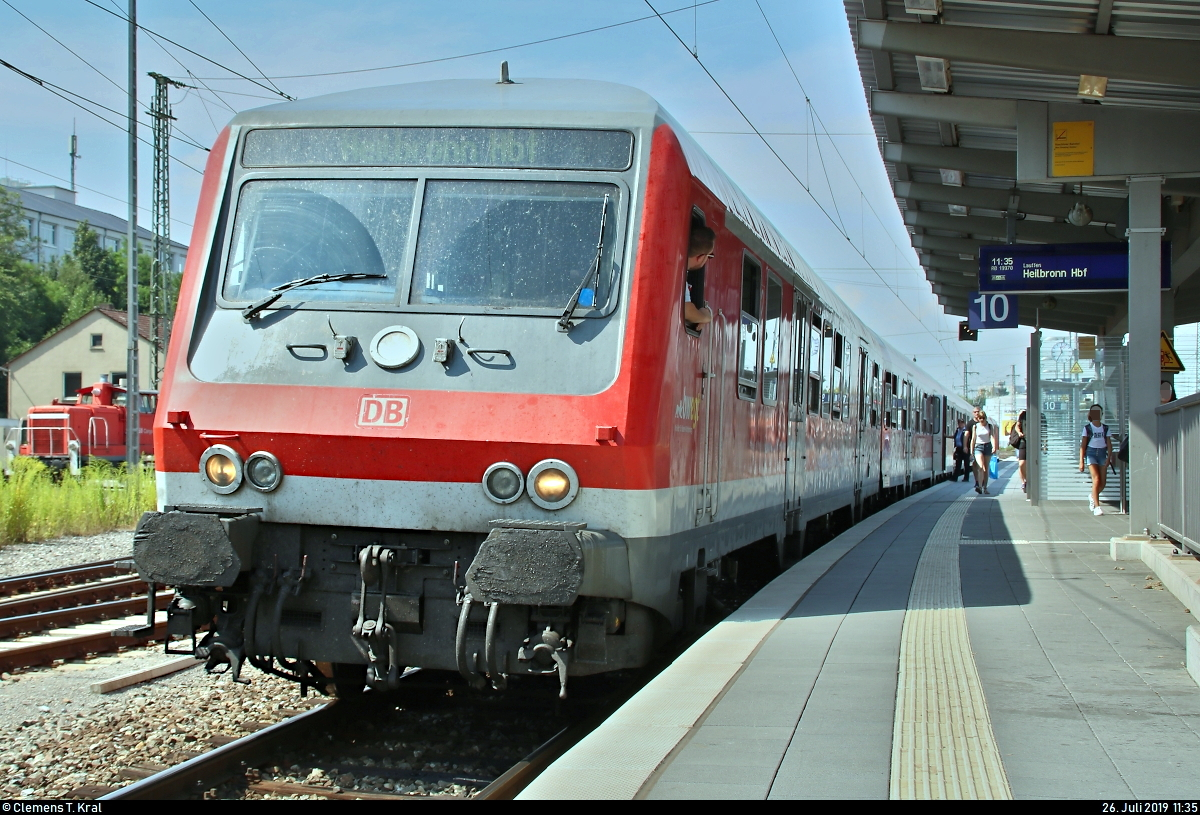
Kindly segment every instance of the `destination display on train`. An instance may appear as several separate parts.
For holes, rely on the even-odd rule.
[[[1105,243],[981,246],[979,258],[979,292],[1010,293],[1052,291],[1116,291],[1128,289],[1129,267],[1127,243]],[[1170,242],[1161,242],[1161,288],[1170,289],[1171,271]]]
[[[352,166],[390,166],[600,170],[621,171],[631,166],[633,137],[628,131],[552,128],[467,127],[316,127],[308,128],[266,128],[251,130],[246,136],[242,156],[245,167]]]

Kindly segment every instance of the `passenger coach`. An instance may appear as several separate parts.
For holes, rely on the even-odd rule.
[[[656,101],[636,89],[602,82],[534,80],[522,83],[447,81],[360,90],[243,112],[219,135],[208,161],[154,428],[160,508],[144,517],[135,536],[135,559],[144,578],[178,588],[168,628],[186,636],[211,623],[198,652],[238,674],[244,661],[322,689],[330,676],[343,692],[395,685],[404,666],[458,670],[477,687],[532,673],[568,677],[637,666],[671,633],[695,623],[704,608],[706,582],[723,556],[754,543],[776,555],[835,513],[857,517],[874,502],[942,477],[947,468],[947,412],[966,408],[874,333],[824,283]],[[696,331],[682,321],[682,295],[689,230],[699,222],[718,234],[705,291],[715,321]]]

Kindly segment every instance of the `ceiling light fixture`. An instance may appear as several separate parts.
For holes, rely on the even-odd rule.
[[[1078,96],[1091,99],[1101,99],[1105,97],[1108,78],[1103,76],[1081,75],[1078,88]]]
[[[967,216],[969,213],[969,206],[958,204],[948,204],[948,210],[950,215],[955,216]]]
[[[921,89],[928,91],[942,93],[948,93],[951,85],[951,76],[949,63],[947,59],[919,56],[915,56]]]
[[[905,11],[909,13],[916,14],[924,16],[929,15],[939,15],[942,11],[942,4],[941,0],[904,0]]]
[[[1082,183],[1079,183],[1079,198],[1064,219],[1070,224],[1080,227],[1088,225],[1093,220],[1093,211],[1083,202]]]
[[[962,187],[964,182],[964,174],[962,170],[944,169],[939,169],[942,185]]]

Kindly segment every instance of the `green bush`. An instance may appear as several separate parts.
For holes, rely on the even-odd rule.
[[[41,540],[66,535],[87,535],[135,526],[142,513],[156,507],[154,471],[143,468],[134,474],[103,461],[88,464],[77,477],[64,472],[59,477],[48,467],[35,459],[19,457],[13,461],[13,474],[0,482],[0,544]]]

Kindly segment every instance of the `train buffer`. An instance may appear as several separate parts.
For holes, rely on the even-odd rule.
[[[555,762],[521,794],[522,798],[932,799],[1043,798],[1126,800],[1195,798],[1194,768],[1200,760],[1200,738],[1191,722],[1200,714],[1200,689],[1185,663],[1200,660],[1200,640],[1189,626],[1200,616],[1200,563],[1163,541],[1128,539],[1128,519],[1115,513],[1093,517],[1082,493],[1077,501],[1048,501],[1034,507],[1024,500],[1014,463],[1005,463],[990,496],[978,496],[967,484],[944,482],[870,516],[787,571],[705,635],[604,723]]]

